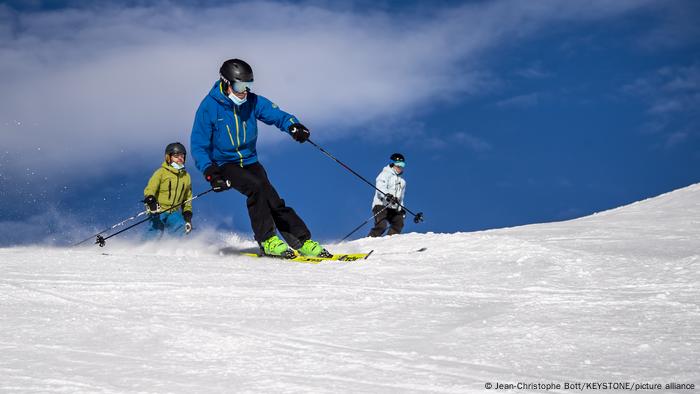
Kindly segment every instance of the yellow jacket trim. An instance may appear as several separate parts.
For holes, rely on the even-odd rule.
[[[243,157],[239,150],[240,145],[240,135],[239,118],[238,118],[236,109],[234,106],[234,116],[236,128],[236,141],[237,139],[236,152],[238,154],[240,158],[240,166],[243,167]]]
[[[240,162],[241,168],[243,165],[243,157],[239,150],[239,147],[233,140],[232,134],[229,126],[227,124],[226,126],[231,143],[235,148],[236,153],[239,155],[241,164]],[[238,133],[237,135],[237,140],[238,138]]]

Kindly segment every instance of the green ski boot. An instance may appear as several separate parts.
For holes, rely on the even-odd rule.
[[[299,253],[304,256],[329,258],[334,256],[330,253],[317,242],[310,239],[305,241],[301,248],[297,249]]]
[[[270,256],[274,256],[286,258],[292,258],[296,257],[294,251],[283,241],[278,237],[278,236],[274,235],[261,243],[264,254]]]

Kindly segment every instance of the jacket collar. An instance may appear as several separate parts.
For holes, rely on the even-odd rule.
[[[403,176],[403,172],[399,173],[395,173],[397,172],[389,165],[387,165],[384,169],[383,171],[399,177]]]
[[[209,95],[221,105],[227,107],[231,107],[231,108],[235,106],[234,102],[229,98],[223,90],[222,84],[220,80],[217,80],[212,87],[209,93]],[[254,96],[254,93],[248,91],[248,98],[246,103],[251,101],[252,96]]]
[[[161,166],[163,168],[176,175],[180,175],[179,174],[184,172],[185,170],[185,168],[178,170],[169,165],[168,163],[164,161]]]

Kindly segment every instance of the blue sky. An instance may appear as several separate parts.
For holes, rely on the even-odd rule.
[[[312,139],[365,177],[373,180],[394,151],[406,155],[407,207],[425,213],[426,221],[418,226],[408,221],[406,232],[458,232],[570,219],[643,199],[700,181],[700,26],[700,5],[692,1],[542,1],[402,2],[273,2],[98,2],[86,7],[77,2],[10,2],[0,6],[0,192],[0,245],[50,242],[64,244],[85,237],[140,210],[143,187],[161,161],[164,145],[178,140],[188,145],[194,111],[215,79],[221,62],[234,56],[247,60],[255,69],[257,91],[300,118],[312,130]],[[275,129],[263,125],[257,150],[281,196],[304,217],[316,238],[327,241],[340,238],[370,216],[372,190],[312,146],[298,144]],[[204,197],[195,204],[195,226],[248,235],[250,230],[243,197],[233,191]],[[200,173],[188,162],[197,192],[207,189]]]

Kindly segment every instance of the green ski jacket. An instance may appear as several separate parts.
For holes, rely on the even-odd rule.
[[[183,202],[192,198],[192,185],[190,176],[185,169],[178,170],[170,166],[164,161],[159,169],[156,170],[150,179],[144,191],[144,196],[153,195],[156,199],[162,210],[167,210]],[[189,201],[181,207],[182,211],[192,211],[192,203]]]

